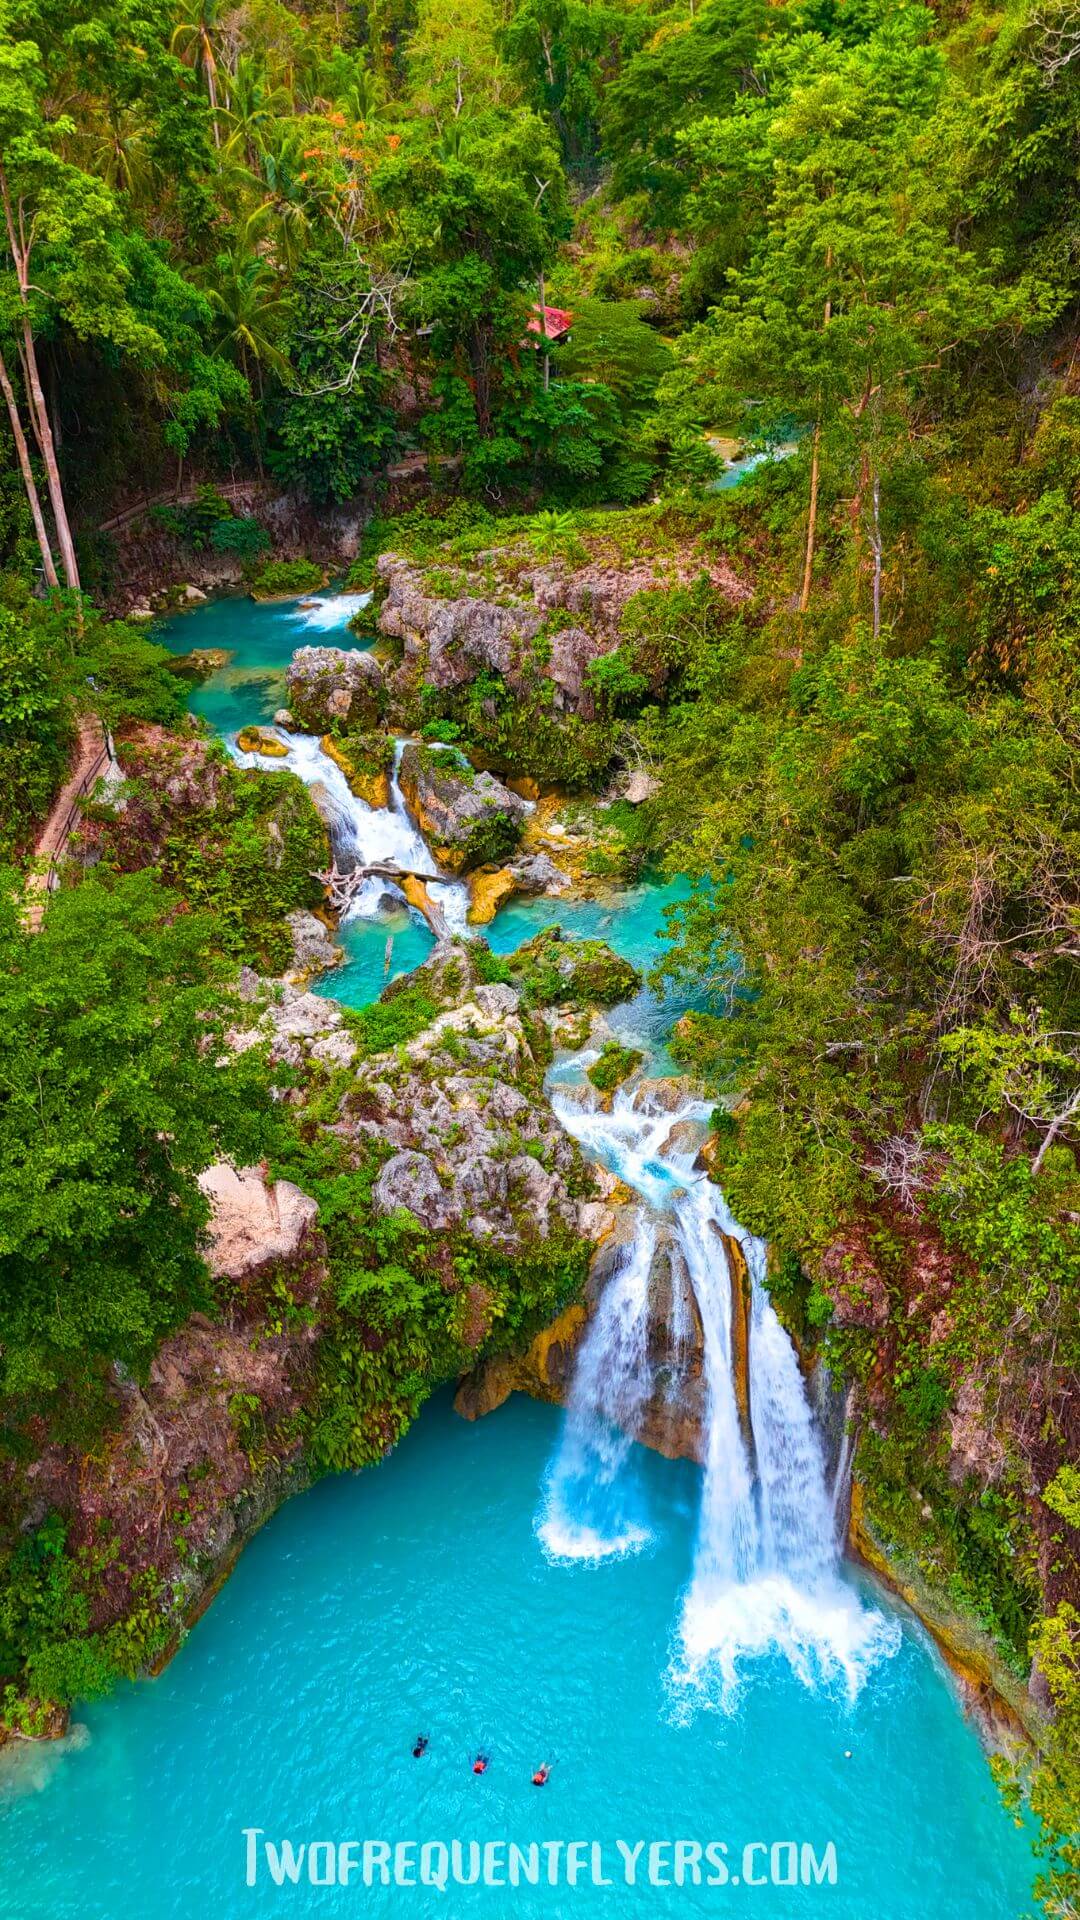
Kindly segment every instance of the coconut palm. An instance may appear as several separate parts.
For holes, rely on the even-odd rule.
[[[155,169],[149,152],[146,125],[127,108],[111,100],[100,109],[93,109],[87,115],[82,145],[89,170],[97,174],[113,191],[122,191],[143,202],[149,199],[154,185]]]
[[[215,146],[220,146],[221,140],[218,119],[219,96],[220,46],[223,30],[224,0],[180,0],[180,17],[171,37],[171,50],[204,79],[210,104]]]
[[[238,248],[218,255],[204,278],[204,289],[218,321],[222,342],[232,348],[249,383],[253,370],[261,393],[263,367],[283,376],[288,372],[288,363],[276,343],[290,308],[269,262],[257,253]]]
[[[251,170],[257,169],[278,123],[292,112],[293,102],[289,89],[280,81],[271,82],[264,62],[253,55],[242,54],[237,61],[236,71],[228,79],[228,107],[224,114],[231,130],[226,145],[226,154],[242,156]]]

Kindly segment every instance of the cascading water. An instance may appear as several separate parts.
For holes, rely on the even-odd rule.
[[[371,602],[371,592],[346,593],[312,595],[300,602],[295,609],[296,617],[304,627],[315,632],[333,632],[348,628],[350,622]]]
[[[434,858],[407,811],[397,778],[403,742],[396,744],[390,808],[373,808],[353,793],[340,767],[324,752],[317,736],[268,729],[287,751],[271,763],[276,768],[288,768],[308,785],[330,830],[333,851],[341,870],[384,862],[420,872],[438,871]],[[430,886],[431,897],[439,905],[453,934],[467,936],[468,892],[462,883],[448,880]],[[384,879],[372,875],[353,897],[345,918],[376,918],[387,892],[401,899],[400,890]],[[262,755],[241,753],[232,740],[229,747],[239,765],[265,770],[268,763]]]
[[[693,1571],[683,1599],[671,1677],[684,1701],[696,1697],[731,1706],[746,1658],[780,1655],[807,1685],[841,1680],[852,1695],[872,1663],[896,1649],[900,1627],[863,1603],[842,1575],[823,1449],[795,1353],[764,1288],[766,1247],[736,1224],[719,1189],[695,1170],[681,1122],[702,1120],[707,1109],[691,1102],[675,1113],[650,1110],[648,1092],[622,1089],[609,1112],[591,1110],[566,1091],[554,1094],[555,1110],[585,1151],[629,1183],[643,1199],[634,1240],[605,1289],[580,1351],[563,1437],[547,1482],[538,1531],[552,1557],[602,1557],[636,1550],[652,1536],[632,1483],[623,1497],[620,1474],[633,1468],[631,1444],[652,1389],[648,1286],[662,1216],[685,1267],[701,1323],[705,1385],[704,1475]],[[748,1337],[749,1446],[735,1389],[734,1291],[725,1238],[738,1244],[745,1256],[751,1294]],[[673,1290],[674,1351],[688,1339],[677,1289]]]
[[[650,1537],[635,1480],[623,1473],[651,1382],[647,1348],[649,1276],[656,1242],[655,1228],[645,1223],[607,1286],[589,1328],[578,1359],[563,1445],[549,1483],[538,1530],[548,1552],[556,1559],[603,1559],[637,1551]]]

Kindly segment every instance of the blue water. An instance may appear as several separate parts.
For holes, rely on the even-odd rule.
[[[670,1636],[690,1562],[697,1489],[694,1469],[642,1456],[657,1544],[651,1553],[602,1567],[553,1566],[533,1533],[538,1487],[559,1431],[559,1413],[517,1397],[475,1427],[458,1420],[441,1396],[379,1470],[329,1480],[285,1506],[247,1549],[227,1586],[164,1674],[84,1713],[90,1742],[80,1751],[32,1756],[52,1773],[43,1789],[8,1802],[0,1914],[7,1920],[188,1920],[189,1916],[345,1912],[466,1915],[706,1914],[745,1910],[772,1920],[1011,1920],[1025,1897],[1028,1858],[1001,1808],[978,1747],[922,1639],[912,1631],[852,1708],[806,1691],[784,1668],[763,1672],[731,1718],[681,1699],[667,1678]],[[783,1888],[449,1888],[443,1899],[424,1889],[274,1887],[263,1863],[255,1887],[245,1887],[245,1826],[273,1840],[601,1840],[615,1860],[614,1840],[725,1840],[735,1865],[745,1841],[836,1842],[837,1886]],[[544,1759],[556,1763],[543,1793],[530,1786],[531,1771]],[[490,1772],[476,1780],[469,1763],[479,1747],[491,1753]],[[428,1756],[414,1762],[409,1751],[418,1731],[431,1736]]]
[[[345,619],[335,619],[332,597],[319,595],[304,600],[258,603],[246,596],[236,595],[210,601],[153,627],[152,638],[178,653],[204,648],[226,647],[234,656],[225,668],[193,688],[189,707],[222,735],[235,733],[241,726],[269,722],[275,710],[287,704],[285,673],[295,649],[307,645],[362,646],[366,643],[348,630]],[[356,610],[359,597],[351,596],[340,604],[347,615]]]
[[[510,1916],[754,1913],[779,1920],[1011,1920],[1027,1903],[1032,1861],[1026,1839],[1004,1814],[974,1734],[960,1714],[948,1679],[921,1632],[906,1621],[897,1653],[872,1669],[856,1701],[804,1687],[782,1661],[758,1663],[733,1712],[682,1690],[671,1676],[673,1637],[691,1565],[701,1480],[695,1467],[637,1453],[654,1540],[643,1554],[600,1565],[553,1563],[534,1529],[563,1415],[518,1397],[475,1427],[459,1421],[439,1395],[390,1459],[374,1471],[328,1480],[285,1506],[246,1549],[234,1574],[164,1674],[81,1712],[71,1741],[4,1755],[0,1766],[0,1920],[159,1920],[346,1911],[352,1899],[380,1913]],[[245,1826],[280,1841],[598,1841],[611,1885],[413,1888],[275,1886],[260,1855],[255,1886],[245,1886]],[[836,1886],[625,1886],[615,1842],[724,1841],[731,1874],[739,1872],[745,1843],[793,1840],[837,1849]],[[659,951],[664,911],[679,887],[630,889],[615,920],[609,903],[514,902],[489,931],[502,952],[555,917],[571,931],[603,934],[641,966]],[[229,601],[173,624],[173,646],[235,645],[234,670],[284,664],[298,638],[296,609]],[[345,930],[347,965],[323,984],[348,1000],[378,991],[389,927],[394,973],[425,953],[430,938],[405,914]],[[200,689],[193,703],[224,731],[274,710],[281,688],[250,679]],[[648,995],[613,1016],[622,1031],[658,1032],[657,1004]],[[469,1763],[479,1747],[491,1752],[489,1773],[476,1780]],[[556,1763],[542,1793],[528,1779],[542,1760]],[[409,1751],[418,1731],[430,1735],[429,1754],[415,1762]]]

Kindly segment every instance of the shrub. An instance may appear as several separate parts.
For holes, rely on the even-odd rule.
[[[599,1058],[587,1071],[587,1079],[603,1094],[611,1093],[636,1070],[645,1057],[641,1050],[628,1047],[617,1042],[609,1042],[604,1047]]]
[[[304,593],[322,587],[325,577],[324,570],[313,561],[305,558],[271,560],[255,574],[251,582],[251,591],[254,598],[265,599]]]

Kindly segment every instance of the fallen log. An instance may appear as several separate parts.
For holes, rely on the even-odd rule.
[[[427,886],[445,884],[445,876],[404,868],[390,862],[359,865],[342,873],[335,861],[329,870],[312,871],[312,877],[319,881],[326,893],[328,905],[339,915],[345,912],[364,883],[371,877],[383,879],[397,886],[413,906],[423,913],[439,941],[450,939],[450,929],[440,909],[427,893]],[[411,889],[405,884],[410,881],[414,883]]]

